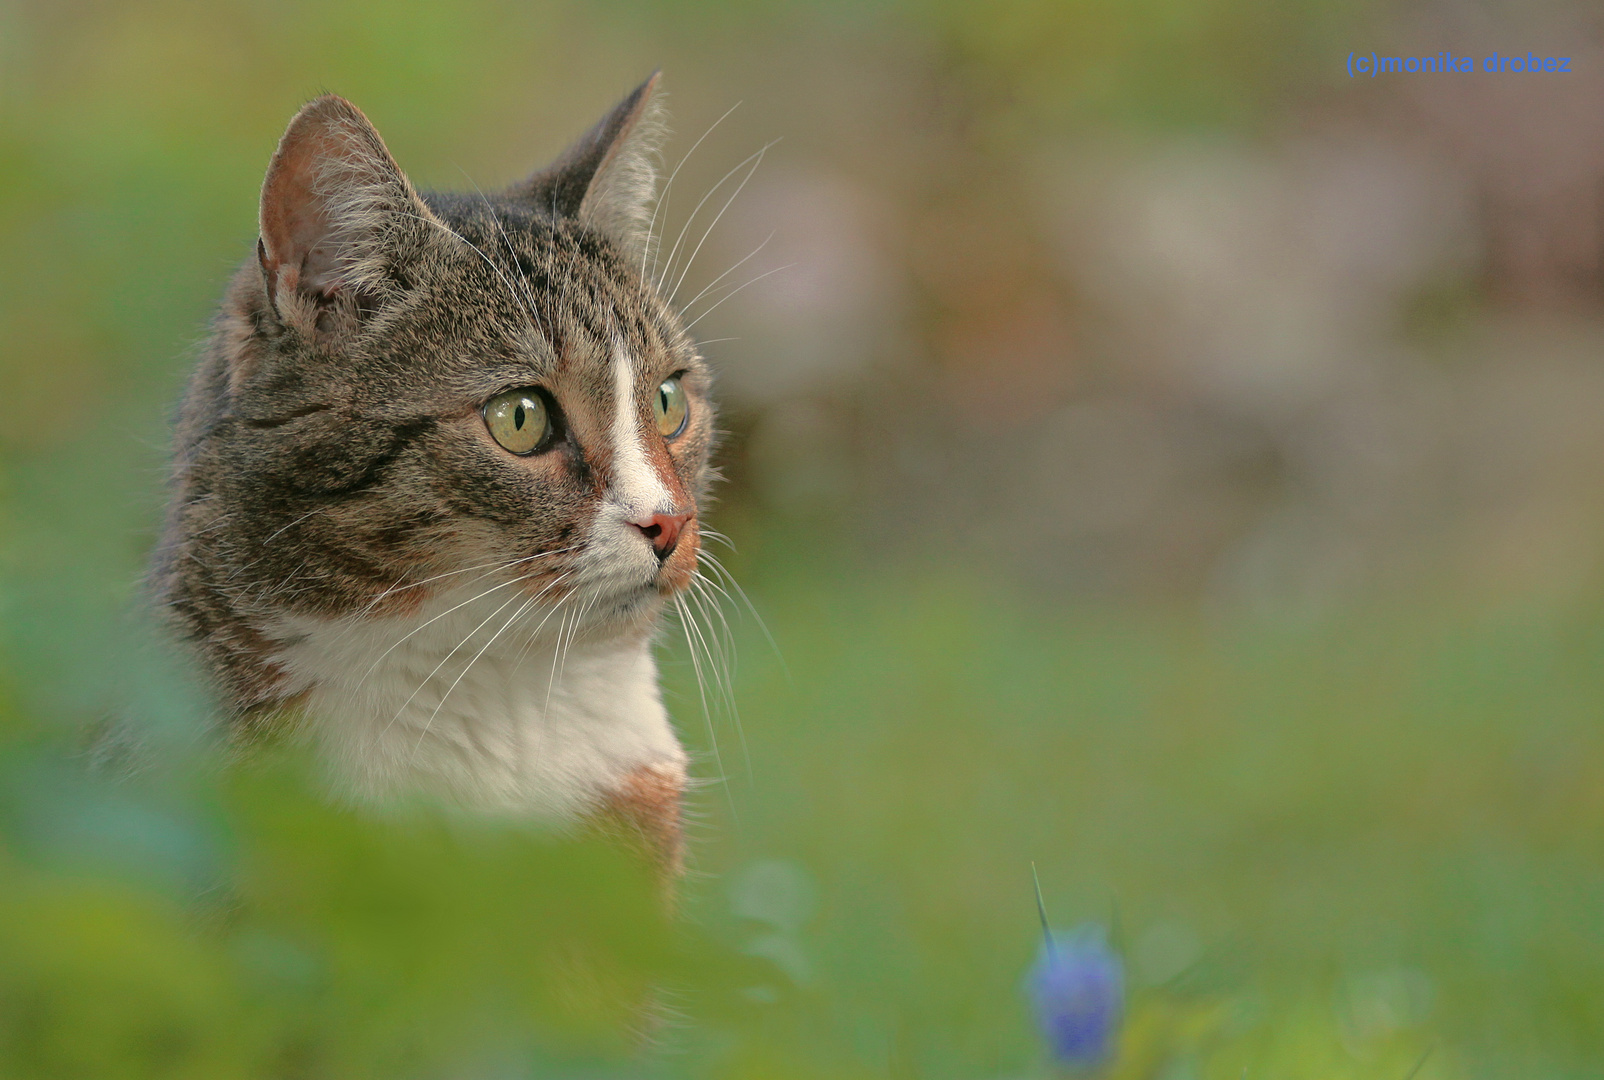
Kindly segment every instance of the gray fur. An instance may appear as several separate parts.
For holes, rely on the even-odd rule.
[[[362,113],[338,97],[314,100],[292,122],[264,185],[262,245],[233,278],[179,414],[170,508],[151,574],[155,598],[212,676],[227,712],[242,726],[280,709],[295,692],[274,660],[276,628],[286,614],[337,617],[405,613],[434,575],[543,553],[537,582],[556,581],[584,541],[585,526],[609,480],[610,452],[603,433],[614,390],[608,362],[617,340],[635,360],[636,400],[647,402],[661,380],[680,371],[693,408],[691,428],[666,450],[686,496],[699,502],[708,483],[713,414],[706,369],[676,315],[639,271],[657,120],[652,77],[550,168],[500,196],[416,193]],[[544,387],[554,400],[562,437],[550,450],[524,460],[507,454],[486,435],[479,410],[494,394],[521,387]],[[637,633],[658,614],[659,603],[617,630]]]

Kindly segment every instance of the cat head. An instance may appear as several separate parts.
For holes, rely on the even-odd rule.
[[[178,487],[158,568],[159,590],[195,637],[229,636],[245,654],[278,614],[382,618],[415,609],[435,588],[511,575],[521,593],[551,601],[580,596],[591,623],[622,628],[644,624],[695,574],[713,423],[708,371],[681,323],[647,274],[659,124],[654,75],[549,167],[499,194],[431,194],[415,190],[365,116],[339,96],[319,97],[294,117],[270,163],[262,193],[257,257],[237,278],[180,419]]]

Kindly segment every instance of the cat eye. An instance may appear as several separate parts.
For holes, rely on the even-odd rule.
[[[653,408],[659,432],[666,438],[672,438],[680,434],[686,426],[688,415],[688,402],[678,375],[664,381],[658,389],[653,401]]]
[[[514,454],[527,455],[535,451],[545,439],[551,428],[547,407],[542,397],[534,390],[522,389],[503,393],[491,399],[484,407],[483,415],[486,426],[493,438],[504,448]]]

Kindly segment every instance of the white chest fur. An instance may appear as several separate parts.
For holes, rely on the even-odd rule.
[[[686,758],[662,705],[650,641],[646,636],[562,644],[543,612],[508,624],[494,613],[500,600],[446,595],[407,618],[358,621],[297,619],[278,628],[284,646],[278,655],[297,692],[306,692],[307,734],[342,785],[358,798],[379,800],[421,791],[480,809],[511,812],[559,821],[581,817],[620,790],[631,773],[647,766],[682,777]]]

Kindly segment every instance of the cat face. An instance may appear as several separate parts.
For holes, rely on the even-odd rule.
[[[572,603],[575,620],[603,634],[641,630],[694,575],[700,539],[698,504],[707,484],[713,421],[708,372],[680,324],[645,274],[654,80],[637,90],[551,168],[497,196],[418,194],[364,116],[342,98],[319,98],[296,116],[275,155],[264,184],[258,257],[238,274],[180,419],[178,487],[157,566],[157,589],[192,637],[200,641],[239,708],[270,701],[284,690],[273,639],[286,618],[402,618],[448,588],[504,584],[534,604]]]

